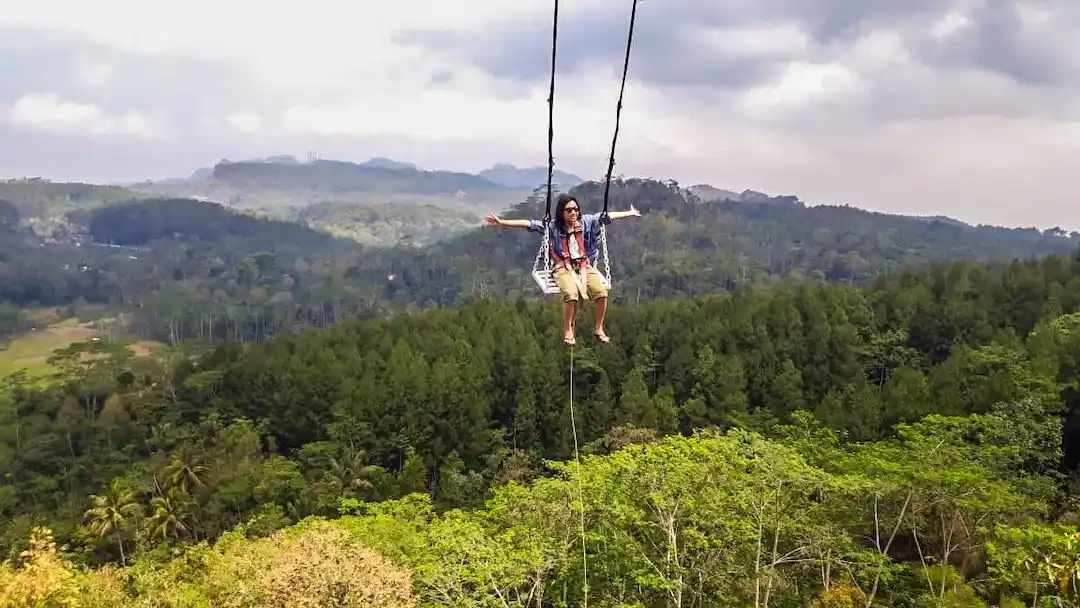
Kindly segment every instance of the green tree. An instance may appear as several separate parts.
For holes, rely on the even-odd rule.
[[[104,494],[89,496],[93,506],[85,512],[84,516],[89,519],[88,525],[91,533],[101,538],[113,534],[120,552],[121,563],[126,566],[126,557],[124,549],[123,536],[125,531],[139,525],[139,521],[132,521],[140,516],[142,512],[141,505],[136,502],[136,492],[123,484],[120,480],[113,480]]]

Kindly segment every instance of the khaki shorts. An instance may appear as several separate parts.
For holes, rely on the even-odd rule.
[[[557,266],[552,273],[553,278],[563,294],[563,303],[578,301],[582,295],[577,281],[570,271],[563,266]],[[585,284],[585,290],[587,294],[587,299],[596,299],[608,296],[607,288],[595,266],[587,265]]]

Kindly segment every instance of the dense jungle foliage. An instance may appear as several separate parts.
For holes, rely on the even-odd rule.
[[[613,187],[611,209],[639,208],[644,216],[612,225],[609,238],[615,280],[607,346],[588,342],[591,310],[582,315],[581,343],[571,353],[560,344],[558,302],[539,300],[528,272],[539,242],[525,231],[478,229],[419,247],[372,248],[291,222],[250,217],[212,203],[175,198],[140,200],[124,189],[27,181],[6,182],[0,206],[0,342],[33,327],[32,306],[79,310],[88,302],[128,316],[127,332],[174,346],[158,356],[139,356],[112,339],[74,344],[51,356],[56,373],[46,382],[17,374],[0,380],[0,549],[0,606],[204,607],[329,606],[597,606],[1080,606],[1080,443],[1080,258],[1077,233],[968,226],[951,220],[906,218],[841,207],[808,207],[791,197],[705,202],[672,182],[628,180]],[[55,203],[74,210],[42,239],[19,218]],[[599,210],[602,187],[592,181],[573,189],[587,210]],[[534,195],[505,216],[541,217],[544,202]]]
[[[571,352],[559,344],[558,303],[476,297],[459,307],[343,321],[328,328],[247,344],[232,341],[198,353],[139,359],[108,343],[77,344],[53,357],[61,373],[50,387],[9,378],[0,409],[0,545],[12,547],[0,583],[11,603],[75,596],[88,606],[274,606],[278,605],[555,606],[588,603],[598,606],[1076,606],[1080,592],[1077,487],[1080,351],[1080,255],[1056,255],[996,268],[962,261],[878,279],[866,285],[783,284],[693,298],[621,304],[610,312],[608,345],[584,342]]]

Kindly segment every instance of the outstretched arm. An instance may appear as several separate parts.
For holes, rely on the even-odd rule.
[[[535,219],[502,219],[493,214],[489,214],[483,218],[486,225],[496,227],[506,227],[523,228],[533,232],[542,232],[544,225],[542,221]]]
[[[506,227],[529,228],[531,224],[531,221],[526,219],[502,219],[493,214],[488,214],[484,219],[486,225],[496,227]]]
[[[626,211],[619,211],[609,212],[608,216],[611,220],[615,220],[628,218],[633,217],[638,217],[642,214],[638,210],[631,206],[630,210]]]

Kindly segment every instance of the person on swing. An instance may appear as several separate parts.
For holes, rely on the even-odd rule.
[[[573,321],[578,303],[582,299],[596,300],[595,334],[598,340],[605,343],[609,342],[604,326],[608,301],[607,288],[595,266],[598,255],[598,231],[602,221],[606,226],[613,220],[640,216],[639,210],[609,212],[602,220],[603,212],[582,215],[579,202],[570,194],[562,194],[558,197],[554,216],[548,232],[551,254],[554,260],[552,275],[563,296],[563,320],[564,342],[570,346],[576,343]],[[492,213],[483,218],[488,226],[525,228],[529,231],[540,233],[544,228],[543,221],[536,219],[503,220]]]

